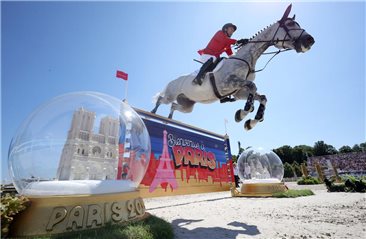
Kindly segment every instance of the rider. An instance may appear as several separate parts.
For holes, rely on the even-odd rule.
[[[220,59],[220,55],[225,51],[229,57],[233,53],[231,49],[231,45],[236,44],[245,44],[249,41],[247,39],[243,39],[239,40],[231,39],[232,34],[236,31],[237,27],[231,23],[227,23],[214,35],[208,44],[205,49],[199,50],[198,52],[201,56],[201,61],[203,64],[199,72],[196,77],[193,81],[194,84],[202,85],[202,79],[205,73],[217,63]]]

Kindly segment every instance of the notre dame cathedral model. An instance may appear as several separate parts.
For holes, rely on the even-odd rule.
[[[100,121],[99,133],[93,132],[93,128],[96,115],[94,112],[90,112],[82,108],[74,112],[70,130],[68,132],[67,140],[64,146],[57,172],[57,180],[97,180],[116,179],[117,177],[119,153],[119,120],[111,117],[102,117]]]

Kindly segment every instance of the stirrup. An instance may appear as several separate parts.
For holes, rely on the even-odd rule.
[[[237,99],[227,96],[229,97],[227,97],[220,99],[220,103],[233,102],[237,101],[235,100]]]

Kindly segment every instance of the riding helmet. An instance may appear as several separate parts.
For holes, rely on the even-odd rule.
[[[224,30],[230,27],[233,27],[235,32],[237,28],[234,24],[230,23],[228,23],[226,24],[222,27],[222,31],[226,31]]]

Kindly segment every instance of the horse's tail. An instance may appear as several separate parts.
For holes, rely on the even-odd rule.
[[[163,101],[167,100],[165,99],[164,99],[166,95],[166,90],[167,92],[168,84],[164,89],[163,91],[159,92],[153,96],[153,103],[156,104],[159,98],[162,98]]]
[[[163,94],[163,92],[159,92],[153,96],[152,101],[153,104],[156,104],[158,100],[158,98],[162,96]]]

